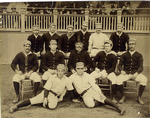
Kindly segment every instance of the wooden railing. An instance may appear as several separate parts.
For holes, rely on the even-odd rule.
[[[117,26],[118,23],[123,22],[124,24],[124,31],[130,32],[141,33],[149,33],[150,27],[150,16],[149,14],[145,15],[121,15],[121,11],[119,11],[118,10],[117,15],[89,15],[89,11],[87,9],[83,15],[77,14],[76,15],[70,14],[68,15],[58,14],[57,10],[53,10],[53,14],[52,15],[48,14],[25,14],[25,11],[22,11],[21,14],[12,14],[6,13],[8,14],[0,13],[1,17],[1,26],[0,31],[19,31],[23,32],[28,31],[32,31],[32,25],[39,25],[40,27],[40,31],[48,31],[49,27],[49,23],[55,22],[53,23],[57,24],[57,32],[66,31],[67,24],[68,25],[73,25],[75,31],[80,30],[82,25],[82,21],[84,20],[88,21],[89,25],[88,23],[89,27],[88,28],[90,32],[94,32],[95,27],[95,23],[102,23],[102,28],[103,32],[114,32],[112,31],[116,30]]]

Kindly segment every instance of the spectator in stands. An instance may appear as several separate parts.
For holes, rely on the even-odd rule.
[[[88,49],[89,42],[89,38],[91,34],[92,33],[90,33],[86,30],[88,30],[88,22],[84,21],[83,21],[82,25],[81,29],[82,28],[80,31],[76,32],[75,31],[76,40],[78,35],[79,37],[82,41],[84,45],[83,48],[86,52]]]
[[[60,38],[58,43],[58,47],[59,51],[63,53],[65,57],[65,58],[69,58],[70,54],[70,51],[76,48],[75,47],[76,38],[74,34],[74,29],[72,25],[68,25],[67,28],[67,34],[62,34]]]
[[[113,51],[111,50],[113,45],[111,40],[106,40],[104,43],[104,51],[100,51],[94,58],[94,65],[93,63],[95,70],[95,71],[91,73],[91,75],[94,79],[98,79],[97,78],[101,80],[104,79],[109,79],[112,83],[112,95],[113,99],[112,97],[114,103],[118,103],[117,102],[115,98],[116,94],[116,85],[117,77],[114,72],[116,65],[117,61],[117,57]]]
[[[30,51],[31,47],[31,42],[29,41],[25,41],[23,47],[24,45],[24,50],[16,55],[11,64],[11,68],[14,70],[15,74],[13,77],[13,85],[15,90],[16,96],[16,97],[13,101],[13,103],[15,103],[19,102],[20,98],[19,93],[19,88],[20,84],[19,86],[20,81],[25,79],[29,79],[33,80],[34,84],[34,96],[35,96],[37,92],[40,85],[41,78],[40,77],[36,72],[38,68],[38,65],[37,56]]]
[[[8,13],[7,8],[8,7],[3,7],[2,9],[2,13]]]
[[[16,12],[16,7],[14,6],[12,6],[11,11],[12,9],[11,13],[14,14],[18,14],[17,10]]]
[[[61,52],[57,51],[57,45],[58,47],[57,42],[56,40],[50,40],[49,47],[50,47],[50,51],[49,51],[43,55],[42,62],[42,66],[45,71],[42,77],[43,83],[44,86],[46,82],[49,78],[51,78],[52,75],[56,74],[56,68],[58,64],[65,64],[64,56]]]
[[[132,10],[130,1],[126,1],[128,2],[125,2],[123,7],[122,8],[123,11],[122,12],[123,15],[130,15],[134,14],[134,11]]]
[[[117,15],[117,10],[115,10],[115,6],[113,5],[111,5],[112,12],[111,10],[110,15]]]
[[[147,77],[146,77],[141,73],[143,70],[143,56],[138,52],[137,52],[135,48],[136,48],[136,39],[132,38],[130,38],[129,41],[129,50],[122,55],[120,59],[119,67],[119,71],[122,73],[118,76],[118,80],[119,88],[121,95],[122,98],[120,99],[119,103],[123,103],[124,102],[126,98],[124,93],[123,82],[130,80],[134,81],[139,82],[140,85],[138,91],[137,101],[141,104],[143,105],[144,103],[141,99],[141,97],[144,91],[148,81]]]
[[[101,15],[107,15],[107,14],[106,11],[105,13],[106,9],[105,7],[102,7],[101,11]]]
[[[75,44],[75,49],[71,51],[71,52],[68,62],[68,69],[70,73],[69,72],[67,76],[70,76],[71,74],[76,72],[75,67],[76,67],[76,63],[79,62],[83,62],[85,64],[86,70],[89,74],[90,73],[90,69],[92,66],[92,61],[88,53],[88,51],[87,53],[84,49],[83,51],[83,42],[79,39],[81,38],[78,38]]]
[[[94,4],[90,3],[89,8],[89,13],[90,15],[94,15],[96,11],[94,10],[93,9],[93,5]]]
[[[48,6],[46,6],[43,12],[45,13],[43,14],[49,14],[50,12],[50,8],[49,10]]]
[[[88,51],[91,57],[95,57],[96,55],[99,51],[103,51],[104,49],[104,42],[107,40],[109,40],[107,36],[106,35],[102,33],[102,25],[103,24],[99,23],[94,24],[96,25],[96,29],[95,33],[91,34],[89,40],[89,42]]]
[[[49,26],[49,32],[43,34],[42,36],[43,44],[45,44],[45,50],[47,53],[50,49],[49,46],[49,42],[53,39],[57,41],[58,43],[58,41],[60,38],[60,37],[56,32],[56,25],[53,23],[52,22]]]

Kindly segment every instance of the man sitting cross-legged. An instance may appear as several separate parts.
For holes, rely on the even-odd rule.
[[[116,104],[109,99],[104,96],[100,88],[95,84],[95,80],[92,76],[85,72],[83,71],[85,71],[85,67],[83,62],[80,62],[76,63],[76,69],[77,73],[72,74],[69,78],[69,81],[67,87],[71,100],[72,99],[74,98],[73,94],[74,86],[77,91],[82,97],[84,102],[87,107],[92,108],[96,106],[99,106],[100,104],[101,103],[109,105],[113,107],[122,115],[124,114],[125,110],[123,110]]]
[[[11,106],[9,110],[10,110],[10,113],[12,113],[16,111],[18,109],[22,107],[30,105],[39,104],[43,103],[43,107],[48,107],[50,109],[55,109],[57,106],[58,102],[63,101],[63,96],[64,96],[66,92],[66,88],[68,80],[68,79],[64,74],[66,70],[66,68],[64,64],[58,64],[56,72],[58,74],[56,74],[52,76],[49,79],[46,83],[44,87],[44,89],[41,93],[34,97],[30,99],[24,101],[16,105]]]
[[[113,45],[111,40],[106,40],[104,43],[104,51],[99,52],[94,58],[94,64],[93,64],[95,68],[95,71],[91,73],[91,76],[95,78],[93,79],[109,79],[112,83],[112,94],[113,100],[116,104],[117,102],[115,98],[116,92],[117,77],[115,73],[114,72],[116,66],[117,60],[117,56],[116,56],[114,51],[111,51]]]

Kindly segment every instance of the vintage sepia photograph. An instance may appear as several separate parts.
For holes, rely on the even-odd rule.
[[[25,1],[7,2],[9,1],[0,2],[0,88],[1,118],[122,118],[150,118],[150,65],[149,61],[150,57],[150,1],[139,1],[141,0],[125,1],[106,1],[79,1],[75,0],[73,1]]]

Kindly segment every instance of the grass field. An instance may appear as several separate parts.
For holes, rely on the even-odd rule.
[[[127,108],[124,116],[120,116],[119,113],[115,112],[115,110],[108,106],[102,106],[94,108],[86,108],[86,107],[82,102],[80,103],[73,103],[66,98],[68,97],[65,97],[64,101],[58,104],[58,106],[56,110],[51,110],[41,107],[43,106],[38,105],[32,106],[28,106],[20,109],[16,112],[12,114],[9,113],[9,107],[14,104],[12,102],[13,100],[15,95],[12,83],[12,78],[14,74],[15,73],[11,70],[10,65],[0,65],[1,91],[1,117],[4,118],[101,118],[117,118],[121,117],[126,118],[139,118],[150,117],[150,81],[149,81],[142,98],[145,103],[144,105],[141,105],[137,103],[135,94],[127,94],[127,99],[125,103],[123,104],[119,104],[120,108],[121,107]],[[143,73],[149,79],[150,76],[149,72],[149,67],[145,67]],[[39,92],[42,90],[42,84],[41,84]],[[120,97],[119,92],[117,95],[119,99]],[[110,96],[107,94],[106,92],[106,96]]]

